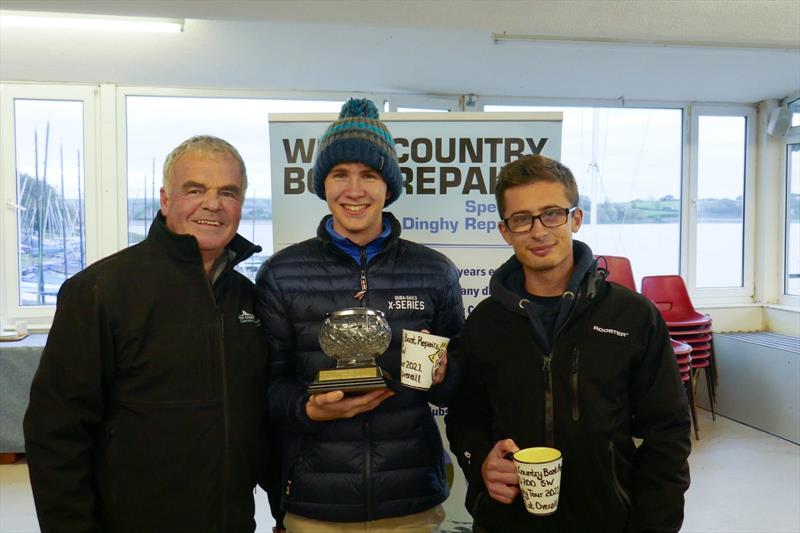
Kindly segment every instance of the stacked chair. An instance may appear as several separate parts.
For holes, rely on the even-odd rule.
[[[699,440],[699,435],[694,394],[694,390],[692,378],[692,346],[686,343],[671,339],[672,347],[676,357],[681,380],[688,396],[691,417],[692,419],[696,440]]]
[[[694,399],[699,373],[703,371],[707,387],[709,403],[713,420],[715,420],[715,403],[718,375],[714,356],[711,318],[696,311],[690,299],[683,279],[676,275],[663,275],[659,276],[647,276],[642,279],[641,292],[656,305],[665,321],[671,337],[675,340],[687,344],[691,347],[691,359],[690,400],[694,410]],[[695,434],[697,439],[697,428],[695,424]]]
[[[713,356],[713,348],[710,317],[698,313],[691,304],[685,285],[679,276],[649,276],[642,279],[642,294],[655,303],[667,324],[681,377],[689,402],[695,436],[699,441],[695,396],[698,374],[703,368],[708,387],[712,417],[715,421],[715,398],[716,374]],[[629,260],[622,256],[595,255],[599,267],[608,271],[607,280],[636,291],[636,286]]]

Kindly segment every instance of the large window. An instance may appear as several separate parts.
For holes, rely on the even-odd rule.
[[[746,116],[713,116],[699,115],[697,150],[698,156],[696,215],[697,241],[695,259],[696,287],[739,287],[743,286],[744,212],[745,179],[746,171],[745,160],[747,125]]]
[[[94,184],[94,88],[82,86],[3,85],[0,101],[3,137],[0,189],[4,209],[0,215],[2,265],[0,276],[0,322],[5,326],[25,321],[30,329],[49,324],[59,289],[64,281],[85,267],[98,251],[91,241],[93,234],[87,219],[95,215],[87,210],[87,199],[93,197],[86,188]]]
[[[339,113],[342,101],[289,100],[155,96],[131,96],[126,97],[127,137],[128,242],[132,244],[143,239],[159,206],[159,192],[162,182],[162,167],[167,154],[185,139],[197,134],[210,134],[223,138],[235,146],[244,159],[248,174],[248,186],[239,233],[253,242],[262,246],[263,251],[237,267],[253,279],[261,263],[273,252],[272,213],[268,123],[268,113]]]
[[[591,246],[595,254],[622,255],[630,259],[637,283],[643,276],[679,273],[680,247],[682,153],[682,109],[533,107],[486,105],[484,111],[563,111],[563,120],[561,161],[572,170],[578,184],[584,216],[584,225],[576,236]]]
[[[0,253],[0,323],[6,329],[23,320],[32,329],[49,327],[57,293],[64,280],[92,262],[144,237],[158,208],[164,157],[189,136],[206,133],[225,138],[240,150],[248,168],[249,184],[239,232],[265,249],[239,268],[252,277],[273,248],[268,114],[273,113],[337,113],[346,95],[285,95],[278,99],[257,93],[95,86],[0,83],[0,199]],[[562,160],[572,169],[578,181],[586,221],[578,236],[600,254],[629,256],[638,282],[645,275],[679,273],[685,277],[694,296],[733,302],[752,301],[752,254],[747,250],[753,240],[752,175],[754,140],[754,110],[746,106],[680,106],[648,107],[576,107],[485,105],[485,111],[561,111],[563,115]],[[786,138],[784,291],[791,299],[800,296],[800,141],[796,135]],[[454,110],[459,108],[458,98],[425,98],[372,95],[390,111]],[[797,102],[790,102],[793,124],[797,124]]]
[[[786,241],[785,245],[784,288],[785,295],[800,296],[800,143],[787,144],[786,163],[786,210],[785,231]]]
[[[18,299],[21,306],[54,305],[58,290],[63,282],[85,266],[85,255],[83,159],[83,101],[15,99],[14,103],[17,233],[18,251]]]

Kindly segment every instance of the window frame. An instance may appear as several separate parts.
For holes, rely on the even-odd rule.
[[[681,271],[690,292],[697,300],[707,304],[752,303],[755,292],[754,280],[755,250],[754,243],[756,222],[754,217],[755,209],[755,189],[757,111],[754,106],[740,105],[720,105],[703,104],[689,106],[687,114],[690,122],[687,136],[689,172],[685,183],[684,196],[686,200],[684,215],[686,219],[685,229],[686,233],[686,245],[681,247],[685,250],[686,262],[681,264]],[[697,239],[697,209],[699,177],[699,120],[701,116],[740,116],[745,118],[745,150],[743,204],[743,212],[742,287],[697,287],[696,281]]]
[[[780,160],[781,170],[779,174],[781,178],[780,189],[780,197],[781,201],[780,216],[780,232],[779,236],[780,240],[779,268],[778,269],[780,286],[778,292],[778,300],[779,304],[796,309],[800,308],[800,296],[788,294],[786,291],[786,267],[788,250],[787,243],[787,228],[789,184],[788,164],[787,155],[789,145],[794,144],[800,144],[800,126],[796,126],[790,128],[786,136],[782,139]]]
[[[435,111],[441,111],[456,112],[461,111],[459,96],[444,96],[400,95],[390,95],[379,101],[385,102],[388,107],[389,112],[398,112],[398,108],[402,107],[406,108],[425,109]]]
[[[55,309],[55,305],[40,305],[22,306],[19,301],[19,266],[17,209],[15,109],[15,100],[81,101],[83,105],[83,166],[84,224],[87,266],[104,255],[100,243],[101,199],[98,193],[102,188],[98,171],[98,150],[100,146],[98,101],[99,89],[98,85],[66,84],[31,84],[2,82],[0,86],[0,137],[10,140],[0,145],[0,198],[4,199],[0,218],[0,232],[6,245],[0,247],[0,260],[4,266],[0,271],[0,288],[4,296],[0,300],[0,327],[8,328],[18,321],[26,321],[29,330],[35,331],[49,328]]]
[[[755,220],[756,106],[735,104],[693,103],[670,101],[626,101],[622,98],[613,100],[485,96],[481,95],[473,111],[480,112],[487,105],[548,106],[679,109],[683,113],[681,168],[681,211],[679,257],[680,272],[687,281],[688,288],[699,305],[752,305],[754,301],[754,250]],[[310,100],[346,99],[353,96],[371,98],[380,108],[395,111],[399,107],[460,110],[463,95],[423,95],[382,93],[378,92],[253,91],[102,84],[44,84],[28,82],[0,82],[0,132],[5,138],[14,139],[13,102],[15,98],[29,99],[82,100],[84,104],[84,198],[87,264],[127,247],[127,131],[126,100],[128,96]],[[696,288],[693,267],[696,255],[697,139],[698,117],[702,115],[745,115],[747,122],[746,164],[745,173],[743,288]],[[55,306],[23,307],[18,305],[18,257],[16,245],[0,247],[0,255],[6,268],[0,269],[0,324],[6,328],[18,320],[26,320],[32,330],[49,328]],[[5,242],[16,243],[16,211],[5,204],[16,196],[14,142],[2,146],[0,172],[0,191],[4,209],[0,219],[0,234]],[[785,147],[782,152],[782,193],[784,217],[781,231],[785,233]],[[783,296],[781,303],[797,306],[800,298]],[[785,246],[780,256],[782,288]],[[800,126],[786,138],[800,138]]]

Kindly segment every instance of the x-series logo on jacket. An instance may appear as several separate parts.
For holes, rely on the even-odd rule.
[[[260,327],[261,322],[255,315],[244,310],[243,309],[238,317],[239,322],[243,324],[253,324]]]
[[[389,310],[425,310],[425,301],[420,299],[415,295],[395,295],[393,300],[387,302]]]
[[[595,324],[592,329],[600,333],[609,334],[624,338],[625,337],[629,336],[629,332],[625,332],[609,328],[603,328]]]

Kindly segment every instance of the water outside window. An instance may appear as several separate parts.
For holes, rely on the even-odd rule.
[[[787,202],[786,206],[785,283],[785,293],[789,295],[800,296],[800,144],[787,144]]]
[[[575,237],[590,245],[596,254],[621,255],[630,259],[637,284],[642,277],[648,275],[675,274],[679,272],[682,129],[682,111],[677,109],[591,108],[496,106],[486,105],[484,111],[562,111],[563,117],[561,161],[573,171],[580,193],[580,205],[584,211],[584,224]]]
[[[262,99],[128,96],[126,100],[127,131],[128,243],[133,244],[143,239],[159,207],[159,193],[162,182],[162,169],[165,158],[172,149],[191,136],[202,134],[208,134],[223,138],[235,146],[242,156],[247,167],[248,185],[239,231],[247,239],[262,246],[263,251],[236,267],[253,280],[260,264],[273,253],[272,210],[268,122],[268,113],[338,113],[343,102],[299,100],[268,100]]]
[[[699,116],[698,151],[697,236],[696,267],[696,287],[741,287],[743,282],[744,204],[745,174],[746,118],[741,116]]]
[[[14,103],[14,126],[19,275],[19,305],[24,306],[55,305],[58,289],[66,279],[84,268],[86,261],[83,162],[83,101],[17,99]]]

